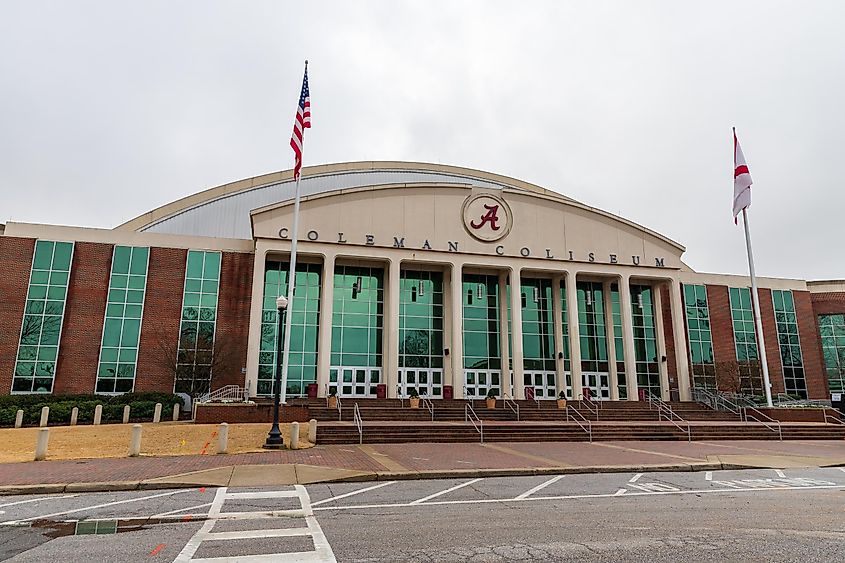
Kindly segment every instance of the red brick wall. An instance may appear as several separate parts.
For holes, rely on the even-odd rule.
[[[813,309],[811,294],[807,291],[792,291],[795,307],[806,382],[809,399],[829,399],[829,394],[826,371],[824,367],[820,335],[816,315]]]
[[[183,249],[161,248],[151,247],[150,251],[146,291],[135,384],[135,391],[142,392],[148,391],[173,392],[175,367],[170,365],[178,345],[182,302],[187,255],[187,250]]]
[[[0,394],[10,394],[12,381],[26,299],[35,243],[35,239],[0,236],[0,261],[3,271],[0,281],[0,375]]]
[[[56,372],[54,394],[88,394],[94,392],[110,274],[113,246],[108,244],[77,242],[75,246]]]
[[[828,292],[824,293],[811,293],[810,296],[813,310],[815,315],[824,314],[845,314],[845,292]]]
[[[218,299],[218,314],[215,345],[217,353],[224,354],[230,359],[213,374],[212,390],[228,385],[244,385],[245,375],[241,369],[246,367],[247,355],[247,346],[252,286],[254,255],[250,253],[241,253],[225,252],[222,257],[220,287]]]
[[[758,294],[760,305],[768,367],[773,396],[784,392],[784,382],[780,352],[771,290],[767,288],[758,288]]]
[[[677,371],[674,334],[672,320],[670,299],[669,286],[663,283],[660,288],[661,296],[662,319],[664,332],[665,352],[667,360],[667,372],[670,380],[669,384],[670,390],[679,390]],[[686,320],[684,320],[685,325],[686,327]]]
[[[197,404],[195,422],[200,424],[207,423],[270,423],[273,419],[273,403],[247,404],[231,404],[210,403],[206,404]],[[282,405],[280,409],[280,422],[308,422],[310,418],[308,406]]]
[[[715,363],[736,361],[736,351],[730,303],[729,290],[728,286],[717,286],[710,285],[706,286],[711,328],[711,334]]]

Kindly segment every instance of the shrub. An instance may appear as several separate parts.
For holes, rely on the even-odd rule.
[[[37,425],[40,421],[41,410],[43,406],[50,406],[49,424],[68,424],[74,407],[79,408],[78,423],[92,423],[95,409],[98,404],[103,404],[102,422],[121,422],[125,405],[130,405],[132,420],[152,420],[155,403],[162,403],[162,413],[171,412],[174,404],[183,404],[182,399],[175,395],[157,392],[148,393],[129,393],[113,396],[99,395],[16,395],[0,396],[0,426],[13,426],[17,410],[24,409],[24,425]]]

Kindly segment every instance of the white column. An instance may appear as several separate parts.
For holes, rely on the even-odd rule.
[[[257,394],[258,370],[261,339],[261,329],[265,268],[265,263],[267,250],[260,241],[256,245],[254,256],[253,275],[252,285],[247,350],[247,370],[244,385],[249,389],[249,393],[252,397]]]
[[[513,390],[510,383],[511,376],[510,361],[510,334],[508,328],[508,302],[507,295],[508,271],[501,271],[498,275],[498,310],[500,322],[499,343],[500,347],[501,373],[500,390],[502,394],[513,395]]]
[[[604,316],[606,331],[606,342],[608,361],[608,367],[610,383],[610,396],[611,400],[619,400],[618,379],[616,360],[615,339],[613,321],[613,317],[611,287],[612,283],[610,280],[604,280],[602,284],[605,318]]]
[[[658,283],[652,285],[653,302],[656,334],[657,350],[657,359],[661,385],[661,391],[662,399],[666,401],[670,400],[670,392],[668,374],[668,363],[661,360],[666,354],[666,346],[663,325],[662,297],[661,292],[662,284]]]
[[[558,395],[561,391],[565,391],[565,375],[563,353],[564,349],[563,340],[563,319],[561,289],[562,276],[554,276],[552,280],[552,312],[554,332],[554,353],[556,370],[556,392]]]
[[[453,382],[453,398],[464,398],[463,385],[464,387],[463,360],[463,313],[462,309],[463,297],[462,263],[453,263],[451,274],[451,296],[450,311],[452,331],[451,338],[451,348],[450,352]]]
[[[385,345],[386,371],[382,380],[387,386],[387,398],[397,398],[399,359],[399,313],[400,291],[400,262],[399,258],[394,258],[389,263],[385,296],[385,304],[384,309],[386,313],[384,323],[386,339]]]
[[[580,334],[578,314],[577,283],[577,272],[573,271],[567,271],[566,284],[568,323],[570,350],[570,367],[572,386],[572,399],[578,400],[583,391],[581,365]]]
[[[631,293],[630,290],[630,279],[628,275],[621,275],[619,282],[620,304],[623,334],[624,356],[627,389],[628,395],[628,400],[635,401],[639,400],[638,385],[636,367],[636,358],[634,345],[633,326]]]
[[[679,392],[681,401],[692,401],[690,381],[688,359],[687,340],[684,322],[684,309],[682,304],[681,291],[681,283],[676,279],[670,280],[670,305],[672,318],[676,365]]]
[[[513,396],[517,399],[525,399],[523,348],[522,329],[522,306],[521,273],[519,268],[511,268],[509,274],[511,286],[511,311],[512,319],[511,323],[512,341],[512,358],[514,378]]]
[[[326,255],[323,262],[323,268],[321,280],[318,346],[317,372],[318,396],[325,397],[329,380],[329,375],[331,360],[333,301],[334,275],[335,265],[335,255]]]

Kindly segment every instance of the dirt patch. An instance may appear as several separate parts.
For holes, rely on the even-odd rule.
[[[120,457],[126,457],[128,453],[132,424],[95,425],[50,427],[50,435],[47,459],[51,460]],[[184,455],[214,455],[217,451],[219,426],[215,424],[195,424],[188,422],[143,424],[141,455],[145,456]],[[33,461],[38,428],[0,429],[0,463]],[[261,448],[271,425],[263,424],[229,424],[228,453],[239,453],[265,451]],[[301,424],[299,448],[313,447],[307,440],[308,424]],[[290,424],[280,424],[281,429],[286,445],[290,437]]]

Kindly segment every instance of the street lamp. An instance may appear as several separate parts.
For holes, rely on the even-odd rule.
[[[276,350],[277,354],[276,371],[274,379],[274,410],[273,423],[270,431],[263,446],[266,449],[282,449],[284,445],[279,425],[282,361],[282,330],[284,317],[288,304],[287,298],[283,296],[279,296],[276,301],[276,305],[278,313],[278,320],[277,341]]]

